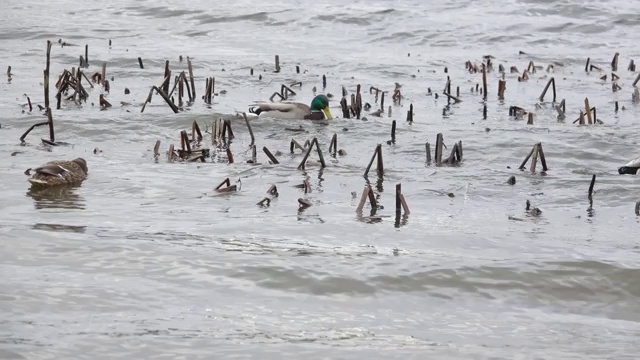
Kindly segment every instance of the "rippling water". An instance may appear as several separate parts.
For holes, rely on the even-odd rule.
[[[0,274],[0,359],[108,358],[297,358],[630,359],[637,357],[640,328],[640,268],[635,201],[639,199],[637,177],[617,175],[617,168],[640,154],[639,105],[630,103],[636,74],[626,70],[630,59],[640,60],[636,36],[640,26],[635,2],[511,0],[493,4],[463,0],[432,3],[417,1],[235,1],[231,6],[202,1],[41,2],[8,0],[0,14],[0,67],[12,66],[12,77],[0,80]],[[284,83],[303,82],[295,100],[308,103],[326,75],[334,115],[340,115],[338,100],[343,85],[352,93],[357,84],[392,91],[395,82],[402,84],[403,102],[392,105],[392,117],[365,115],[369,121],[337,119],[329,123],[264,120],[252,122],[258,146],[281,152],[279,164],[248,165],[250,140],[243,120],[235,115],[255,100],[266,99]],[[46,148],[39,141],[47,129],[37,127],[22,147],[18,139],[29,126],[44,119],[40,110],[27,111],[26,95],[36,104],[43,104],[42,78],[46,40],[52,40],[51,77],[75,66],[88,43],[91,74],[106,62],[112,90],[107,98],[115,107],[102,112],[97,105],[100,88],[91,89],[88,104],[67,103],[53,113],[58,140],[72,145]],[[233,119],[235,163],[175,164],[153,160],[152,145],[161,139],[163,153],[195,119],[204,127],[219,117]],[[90,173],[83,186],[51,192],[29,191],[24,170],[54,159],[69,159],[86,157]],[[193,60],[198,100],[176,115],[158,97],[140,114],[150,87],[162,83],[164,60],[170,60],[174,74],[187,68],[180,55]],[[555,64],[554,72],[537,71],[527,83],[508,73],[505,101],[496,99],[498,72],[490,72],[486,119],[480,94],[470,91],[482,77],[465,71],[464,64],[490,54],[504,67]],[[382,182],[371,179],[382,206],[376,217],[357,217],[351,192],[362,192],[364,169],[377,143],[382,143],[386,174]],[[441,131],[448,145],[462,139],[465,159],[459,167],[436,167],[425,163],[424,144]],[[301,141],[317,136],[329,166],[295,170],[302,157],[288,152],[291,137]],[[550,169],[546,176],[515,170],[535,142],[542,141]],[[550,103],[535,104],[550,75],[556,79],[559,99],[567,99],[567,122],[558,122]],[[578,127],[572,124],[587,96],[605,125]],[[449,75],[463,102],[449,105],[443,97],[426,96],[428,87],[439,93]],[[400,182],[412,214],[395,220],[393,189]],[[208,106],[201,101],[207,75],[216,77],[216,91],[225,90]],[[512,104],[535,112],[535,126],[507,116]],[[227,177],[242,187],[234,194],[215,194],[211,189]],[[610,61],[619,52],[619,92],[611,92]],[[281,195],[265,209],[255,205],[275,183]],[[334,132],[347,156],[329,157],[325,151]],[[528,216],[523,207],[527,198],[544,211],[540,217]],[[592,208],[588,204],[587,191],[592,174],[598,174]],[[397,144],[386,144],[393,119],[398,120]],[[308,198],[314,206],[298,212],[297,198]],[[313,192],[307,194],[294,186],[309,178]],[[586,57],[604,70],[584,73]],[[409,103],[415,106],[414,124],[404,122]],[[273,57],[280,54],[282,71],[274,74]],[[363,101],[374,104],[375,98],[365,90]],[[505,184],[511,174],[518,178],[515,187]],[[303,133],[283,130],[302,125]],[[615,100],[626,110],[613,112]],[[77,46],[59,47],[58,39]]]

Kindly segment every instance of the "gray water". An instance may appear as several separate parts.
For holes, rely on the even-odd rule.
[[[636,73],[626,71],[630,59],[640,60],[636,36],[640,26],[634,1],[509,1],[493,3],[463,0],[438,2],[404,1],[236,1],[229,5],[200,1],[41,2],[8,0],[0,13],[0,68],[12,67],[12,77],[0,79],[0,359],[154,358],[252,358],[621,359],[637,358],[640,329],[640,273],[638,223],[633,206],[639,198],[637,177],[617,175],[617,168],[640,154],[639,106],[630,102]],[[364,101],[379,106],[367,91],[372,85],[390,92],[400,82],[404,99],[392,106],[392,116],[322,122],[253,120],[257,146],[280,152],[280,165],[269,165],[262,151],[257,155],[261,165],[248,164],[250,137],[240,116],[254,100],[265,100],[284,83],[303,82],[294,100],[309,103],[315,86],[322,93],[321,75],[326,75],[334,115],[341,115],[338,103],[343,85],[352,94],[361,83]],[[57,140],[71,145],[51,148],[39,142],[49,134],[45,126],[33,130],[22,147],[18,138],[29,126],[45,118],[37,108],[29,113],[26,96],[43,105],[42,77],[47,39],[52,41],[51,78],[74,66],[89,44],[89,76],[106,62],[113,107],[103,112],[97,105],[101,87],[91,89],[87,104],[66,103],[53,113]],[[221,150],[205,164],[166,162],[165,151],[195,119],[204,130],[216,118],[232,119],[234,164],[227,164]],[[24,170],[52,160],[80,157],[87,159],[90,177],[79,187],[51,192],[30,192]],[[158,96],[140,113],[150,87],[162,83],[164,62],[169,59],[174,74],[187,69],[179,56],[193,60],[198,100],[175,115]],[[525,83],[508,73],[504,102],[497,98],[498,71],[490,72],[486,120],[481,95],[470,91],[482,78],[464,70],[467,59],[479,64],[489,54],[506,67],[555,64],[553,72],[538,71]],[[362,175],[377,143],[383,144],[384,180],[369,177],[384,209],[356,214],[357,201],[366,181]],[[437,167],[425,161],[424,142],[433,143],[441,131],[448,146],[462,140],[465,160],[457,167]],[[291,137],[301,142],[317,136],[328,166],[296,170],[302,155],[288,153]],[[550,167],[545,176],[516,170],[532,146],[541,141]],[[551,75],[557,80],[558,100],[567,99],[567,122],[557,122],[550,95],[536,108],[541,91]],[[573,124],[587,96],[605,125],[581,127]],[[426,91],[440,92],[449,75],[463,102],[449,105]],[[412,213],[396,220],[394,190],[399,182]],[[207,76],[216,77],[216,91],[227,90],[207,106],[201,99]],[[512,104],[536,113],[534,126],[507,114]],[[615,52],[620,52],[618,92],[611,92],[610,62]],[[211,190],[227,177],[242,187],[234,194],[217,194]],[[275,183],[281,195],[265,208],[255,205]],[[327,144],[335,132],[346,156],[329,157]],[[592,207],[588,206],[587,191],[592,174],[598,175]],[[526,199],[544,212],[537,218],[523,210]],[[396,145],[387,144],[392,119],[398,122]],[[314,205],[299,212],[297,198],[307,198]],[[162,157],[154,162],[152,147],[160,139]],[[584,72],[587,57],[603,71]],[[274,74],[273,56],[279,54],[283,71]],[[404,121],[410,103],[414,105],[415,122]],[[295,186],[307,179],[311,182],[311,194]],[[511,174],[518,178],[515,187],[505,183]],[[615,100],[626,110],[613,112]],[[58,39],[77,46],[58,46]],[[302,126],[305,132],[283,130]]]

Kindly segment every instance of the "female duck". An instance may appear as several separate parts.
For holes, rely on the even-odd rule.
[[[78,184],[82,182],[86,177],[88,173],[87,162],[82,158],[78,158],[71,161],[55,161],[49,162],[42,166],[32,170],[35,172],[28,180],[32,185],[32,187],[50,187],[54,186]],[[32,169],[28,169],[25,174],[29,175]]]
[[[631,161],[624,166],[619,168],[618,170],[619,174],[629,174],[634,175],[638,174],[638,170],[640,170],[640,157],[636,159]]]
[[[319,95],[314,98],[309,106],[301,103],[291,102],[258,102],[255,107],[250,108],[249,111],[259,116],[265,116],[280,119],[297,119],[316,120],[331,119],[333,118],[329,109],[329,99],[324,95]]]

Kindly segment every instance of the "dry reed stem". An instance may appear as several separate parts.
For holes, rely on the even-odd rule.
[[[168,151],[167,156],[168,154],[168,160],[171,164],[174,161],[175,157],[175,151],[174,146],[175,145],[171,144]]]
[[[153,86],[150,91],[148,96],[141,110],[141,114],[144,110],[146,106],[146,104],[150,102],[152,98],[154,89],[162,97],[175,113],[179,113],[179,109],[176,106],[169,98],[167,94],[161,89],[155,86]]]
[[[269,159],[271,163],[271,164],[275,165],[279,164],[278,160],[275,157],[269,150],[265,145],[263,148],[263,152],[266,154]]]
[[[372,165],[373,165],[374,160],[378,159],[377,160],[377,171],[378,177],[382,177],[384,173],[384,170],[382,156],[382,148],[381,144],[378,144],[370,161],[365,171],[364,176],[364,177],[368,177],[368,174]]]
[[[337,152],[337,133],[334,133],[330,142],[329,149],[329,153],[335,155]]]
[[[161,141],[159,140],[157,140],[154,147],[154,159],[158,159],[160,155],[159,150],[161,143]]]
[[[188,67],[189,77],[191,88],[191,92],[190,96],[194,97],[189,99],[192,103],[194,101],[196,97],[195,84],[194,80],[192,64],[190,59],[191,58],[187,57],[187,63]]]
[[[552,103],[556,101],[556,90],[555,81],[554,77],[551,77],[547,83],[539,99],[540,99],[540,103],[544,101],[544,97],[546,94],[550,85],[552,85],[553,97]]]
[[[326,167],[326,164],[319,145],[317,138],[313,138],[309,145],[310,145],[307,150],[301,162],[298,167],[299,171],[301,169],[305,169],[305,165],[308,157],[315,145],[315,147],[317,151],[321,165],[322,168]]]
[[[591,113],[590,109],[589,102],[588,98],[585,98],[584,102],[585,104],[585,108],[588,121],[589,126],[590,125],[594,123],[593,120],[594,120]]]
[[[244,113],[243,111],[243,116],[249,132],[251,139],[250,147],[251,145],[252,147],[255,143],[255,137],[250,123],[248,118],[245,111]]]
[[[234,162],[234,158],[230,148],[231,147],[227,147],[226,150],[226,152],[229,164],[235,163]]]

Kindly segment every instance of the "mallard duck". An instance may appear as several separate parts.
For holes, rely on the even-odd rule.
[[[624,166],[619,168],[618,170],[619,174],[629,174],[634,175],[638,174],[638,170],[640,170],[640,157],[631,161]]]
[[[28,180],[32,185],[32,187],[47,187],[65,185],[77,184],[81,182],[86,178],[88,171],[86,161],[82,158],[78,158],[71,161],[55,161],[49,162],[39,168],[33,169],[34,173]],[[28,169],[25,174],[29,175],[32,169]]]
[[[266,116],[281,119],[299,119],[314,120],[333,119],[329,107],[329,100],[327,96],[323,95],[317,95],[311,102],[310,106],[300,103],[282,101],[284,102],[258,102],[255,107],[250,108],[250,112],[260,116]]]

